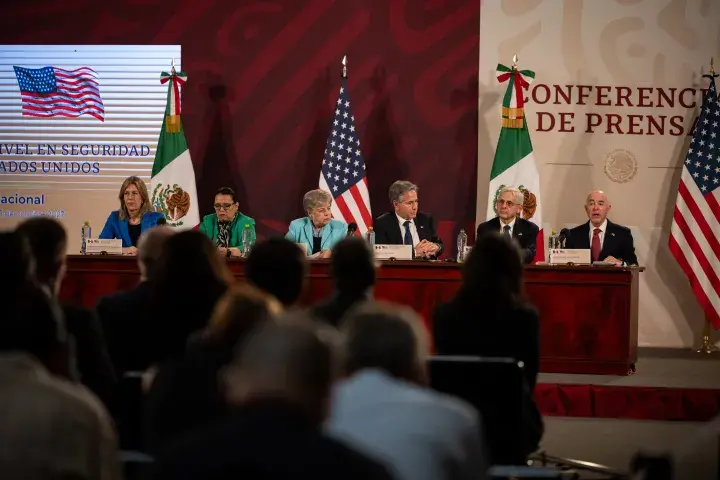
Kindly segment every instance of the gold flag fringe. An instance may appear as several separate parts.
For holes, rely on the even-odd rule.
[[[514,119],[503,117],[501,122],[501,126],[503,127],[515,129],[519,129],[523,128],[523,118],[512,118]]]
[[[180,115],[166,115],[166,131],[169,133],[178,133],[180,130]]]

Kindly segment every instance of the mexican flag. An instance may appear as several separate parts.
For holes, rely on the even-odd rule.
[[[150,195],[154,210],[164,214],[168,225],[181,229],[192,229],[200,223],[194,170],[181,122],[180,93],[180,86],[184,84],[187,78],[184,72],[176,72],[174,66],[171,73],[161,72],[161,83],[168,83],[167,104],[158,142],[152,170],[151,187]]]
[[[524,203],[521,217],[536,224],[540,228],[537,240],[537,250],[535,262],[545,260],[545,246],[542,223],[539,173],[536,165],[531,141],[524,112],[524,92],[534,79],[534,72],[527,70],[519,71],[514,65],[511,69],[499,63],[497,70],[497,78],[500,83],[509,82],[503,99],[502,114],[502,126],[492,168],[488,203],[487,220],[496,216],[496,199],[499,192],[504,186],[513,186],[519,188],[524,194]]]

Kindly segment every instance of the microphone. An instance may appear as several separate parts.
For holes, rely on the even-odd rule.
[[[160,220],[159,218],[156,225],[159,226],[166,225],[167,223],[165,217],[161,217]]]
[[[558,236],[558,241],[560,244],[560,248],[564,248],[569,232],[570,231],[566,228],[562,228]]]
[[[347,236],[348,237],[354,236],[354,235],[358,228],[357,224],[354,222],[353,222],[348,225]]]

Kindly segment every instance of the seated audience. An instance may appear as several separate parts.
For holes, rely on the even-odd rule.
[[[103,239],[122,239],[123,254],[135,255],[138,241],[142,233],[157,225],[158,221],[165,216],[161,213],[154,211],[145,182],[138,177],[132,176],[125,179],[121,186],[119,194],[120,208],[110,213],[98,238]]]
[[[204,216],[198,229],[211,239],[222,256],[229,257],[242,257],[242,241],[244,228],[249,225],[250,247],[255,243],[256,236],[255,229],[255,221],[239,211],[239,205],[234,190],[228,187],[222,187],[215,193],[214,204],[215,213]]]
[[[71,338],[81,382],[100,398],[106,406],[110,407],[115,391],[117,381],[106,346],[105,337],[99,321],[93,311],[63,303],[62,308],[65,321],[65,326]],[[35,278],[38,285],[54,298],[58,297],[66,267],[67,234],[63,226],[55,220],[48,217],[35,217],[21,223],[16,230],[28,240],[32,254],[35,259]]]
[[[98,399],[82,385],[71,383],[66,378],[70,367],[69,350],[61,311],[53,299],[36,287],[27,284],[10,292],[8,288],[0,291],[3,312],[0,324],[0,411],[4,412],[0,437],[0,471],[4,479],[121,479],[116,438],[109,416]],[[3,250],[3,258],[12,254]],[[0,239],[0,244],[5,244],[5,239]]]
[[[543,431],[542,422],[531,396],[536,384],[539,367],[539,318],[536,309],[523,298],[523,255],[514,241],[504,235],[482,235],[463,266],[461,287],[454,299],[437,307],[432,319],[435,347],[439,355],[479,356],[484,357],[509,357],[523,362],[527,387],[527,429],[524,436],[528,442],[524,454],[532,453],[537,447]],[[487,419],[486,429],[494,429],[497,419]],[[502,425],[498,424],[497,429],[502,430]]]
[[[177,414],[167,409],[164,401],[163,382],[155,383],[166,368],[172,372],[173,365],[184,357],[190,339],[201,332],[207,326],[216,303],[225,293],[232,281],[232,277],[224,261],[208,237],[198,231],[184,231],[168,237],[157,263],[156,278],[154,283],[150,310],[155,320],[148,329],[150,335],[157,340],[152,361],[155,365],[147,373],[145,387],[148,391],[145,415],[147,448],[153,448],[174,432],[174,424],[177,420]]]
[[[329,258],[334,245],[347,236],[347,225],[342,221],[333,219],[331,210],[333,198],[331,194],[323,190],[317,189],[306,193],[303,198],[303,209],[307,216],[293,220],[290,224],[286,238],[295,243],[305,244],[306,255],[315,258]]]
[[[235,346],[243,341],[254,328],[281,313],[282,307],[275,298],[248,284],[243,284],[230,289],[219,301],[207,328],[190,343],[187,350],[181,359],[164,364],[155,377],[148,399],[153,411],[163,413],[155,419],[163,423],[154,422],[149,428],[162,428],[162,432],[155,431],[151,436],[154,442],[147,446],[153,451],[176,436],[226,414],[226,405],[218,378],[219,371],[231,361]]]
[[[305,286],[307,267],[307,262],[300,248],[287,239],[275,237],[265,240],[257,244],[251,253],[245,265],[245,273],[247,281],[264,291],[274,296],[286,308],[291,307],[299,300]]]
[[[266,323],[253,333],[237,352],[235,360],[225,371],[228,401],[235,405],[232,413],[204,427],[188,433],[156,455],[154,478],[177,480],[201,478],[205,480],[252,478],[271,480],[307,478],[318,479],[391,479],[383,467],[324,435],[321,430],[321,423],[326,417],[336,370],[336,358],[331,331],[323,336],[309,320],[301,318],[289,318],[276,322]]]
[[[154,362],[156,345],[163,341],[162,336],[156,338],[148,333],[155,330],[150,327],[156,320],[150,310],[153,290],[157,275],[157,263],[166,241],[175,232],[171,227],[159,226],[149,230],[140,237],[138,244],[137,261],[140,274],[140,283],[132,289],[111,294],[99,299],[95,308],[105,333],[110,357],[118,377],[129,371],[144,371]]]
[[[350,237],[341,241],[333,248],[330,264],[330,272],[334,286],[334,292],[329,299],[315,306],[312,310],[312,315],[338,328],[341,319],[349,309],[359,302],[370,299],[372,295],[371,291],[375,281],[375,266],[373,253],[365,240],[357,237]]]
[[[0,232],[0,255],[2,255],[2,273],[7,282],[7,286],[4,290],[9,296],[15,288],[23,288],[28,285],[35,283],[35,261],[30,249],[28,240],[23,236],[15,232]]]
[[[429,344],[427,333],[419,317],[410,309],[378,304],[367,304],[349,314],[341,329],[345,335],[344,373],[348,378],[337,387],[326,432],[390,467],[397,479],[410,480],[477,479],[487,478],[486,450],[481,437],[481,420],[476,410],[464,401],[430,390],[427,386],[426,360]]]

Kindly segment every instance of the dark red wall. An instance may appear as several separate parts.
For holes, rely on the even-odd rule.
[[[228,183],[238,191],[242,211],[257,219],[261,236],[285,232],[288,221],[302,214],[301,199],[304,192],[317,186],[323,151],[339,86],[342,54],[349,55],[348,80],[367,169],[374,216],[388,209],[387,188],[395,179],[409,179],[420,185],[421,209],[434,214],[447,243],[453,244],[458,222],[473,228],[476,197],[478,92],[477,88],[480,0],[287,0],[265,1],[217,0],[11,0],[0,7],[4,22],[0,34],[1,44],[181,44],[183,70],[190,76],[183,94],[183,119],[195,167],[203,214],[211,209],[213,190]]]

